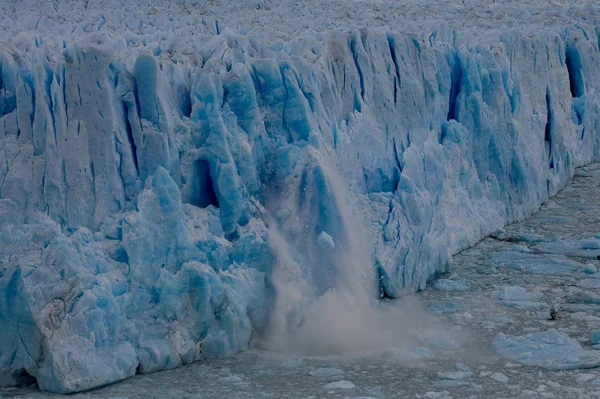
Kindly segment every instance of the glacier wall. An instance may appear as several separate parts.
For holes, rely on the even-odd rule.
[[[317,37],[270,45],[226,31],[198,37],[195,51],[177,53],[154,44],[97,34],[84,45],[57,38],[19,37],[19,45],[0,46],[0,332],[0,386],[23,384],[35,378],[42,390],[65,393],[93,388],[132,376],[178,366],[208,357],[228,355],[247,348],[252,338],[266,333],[272,316],[276,259],[269,233],[276,224],[300,273],[320,283],[313,294],[322,295],[335,285],[343,265],[338,262],[348,243],[348,227],[328,169],[333,169],[350,195],[350,207],[364,222],[367,247],[379,296],[394,298],[425,287],[427,281],[447,269],[451,256],[507,223],[523,219],[567,183],[576,167],[600,159],[599,27],[493,31],[474,37],[443,27],[425,34],[400,34],[378,29],[330,33]],[[299,212],[289,212],[290,200]]]

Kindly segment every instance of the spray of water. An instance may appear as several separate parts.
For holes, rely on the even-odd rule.
[[[356,205],[336,174],[323,160],[306,165],[299,184],[292,184],[270,201],[271,214],[275,215],[270,225],[269,238],[276,262],[270,278],[275,291],[269,331],[261,345],[269,349],[289,353],[309,355],[372,351],[394,347],[413,346],[426,335],[438,335],[438,325],[421,307],[416,299],[405,298],[398,303],[391,304],[378,301],[373,264],[371,242],[365,223],[355,210]],[[322,231],[333,238],[331,245],[325,245],[318,237]]]

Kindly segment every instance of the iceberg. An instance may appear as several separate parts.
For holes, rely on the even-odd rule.
[[[425,288],[427,282],[447,270],[453,255],[509,223],[524,219],[568,182],[577,166],[600,160],[599,25],[491,29],[474,36],[441,24],[411,29],[332,29],[286,41],[270,41],[215,21],[187,22],[171,13],[144,20],[133,6],[117,26],[98,13],[82,26],[23,18],[23,32],[10,36],[18,27],[11,25],[0,36],[0,327],[0,386],[16,385],[34,377],[41,389],[62,394],[86,390],[130,377],[242,351],[271,333],[298,325],[316,309],[319,298],[350,303],[353,297],[394,298]],[[540,274],[546,266],[536,256],[505,252],[494,259],[501,265]],[[552,273],[572,273],[576,265],[560,265],[558,256]],[[460,311],[460,304],[443,304],[432,310],[444,313]],[[178,41],[181,25],[193,31]],[[469,289],[449,282],[445,289]]]

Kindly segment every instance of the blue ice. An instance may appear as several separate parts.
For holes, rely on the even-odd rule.
[[[0,270],[0,385],[15,385],[26,375],[34,376],[42,390],[64,393],[86,390],[123,379],[247,349],[255,338],[264,337],[283,311],[283,319],[298,316],[317,299],[358,275],[370,298],[395,298],[426,287],[427,282],[448,270],[453,255],[508,223],[524,219],[569,181],[576,167],[600,159],[599,99],[598,36],[592,27],[541,28],[537,34],[512,30],[499,30],[457,40],[449,31],[433,41],[381,29],[336,31],[287,43],[266,44],[253,37],[217,30],[216,35],[198,36],[193,58],[171,56],[178,43],[160,46],[150,33],[135,42],[130,31],[120,40],[90,35],[76,41],[57,34],[41,43],[34,35],[22,35],[9,49],[0,50]],[[582,265],[560,258],[504,251],[492,256],[497,265],[530,273],[564,275],[582,270]],[[273,283],[283,263],[293,266],[287,293]],[[360,246],[360,274],[353,271],[347,258],[349,244]],[[444,315],[463,311],[462,304],[435,304],[430,310]],[[442,290],[466,290],[468,285],[458,281],[435,283]],[[300,293],[294,305],[280,307],[279,297]],[[131,17],[122,29],[142,29],[140,19]],[[588,241],[581,250],[598,251]]]

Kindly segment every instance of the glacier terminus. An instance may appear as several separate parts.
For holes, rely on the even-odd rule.
[[[454,256],[507,225],[525,220],[568,184],[577,168],[600,160],[600,7],[593,1],[552,1],[558,12],[522,1],[441,1],[430,20],[422,2],[333,1],[323,6],[324,18],[314,11],[318,2],[281,3],[270,1],[227,2],[159,1],[8,1],[0,7],[0,200],[0,388],[36,382],[41,390],[60,394],[85,391],[132,377],[208,359],[227,357],[254,347],[293,352],[338,353],[353,349],[376,350],[378,344],[393,345],[395,327],[381,302],[408,296],[448,270]],[[538,263],[538,252],[554,254],[553,273],[567,275],[580,269],[568,241],[550,248],[540,243],[524,262],[519,251],[507,249],[491,258],[501,267],[542,275],[549,262]],[[579,356],[577,366],[597,367],[600,363],[559,330],[517,337],[499,336],[492,342],[498,352],[517,362],[530,341],[557,341]],[[504,307],[543,310],[539,295],[509,284],[493,295]],[[434,282],[436,291],[471,292],[471,281],[446,279]],[[568,369],[563,362],[534,357],[523,364]],[[439,315],[460,313],[460,305],[447,302],[432,309]],[[355,384],[341,379],[327,389],[352,389]],[[470,371],[458,369],[447,380],[465,379]],[[342,375],[334,368],[322,367],[321,376]],[[599,250],[594,238],[578,250]],[[426,349],[401,356],[428,357]],[[496,382],[509,377],[491,374]],[[288,15],[288,25],[278,25]]]

